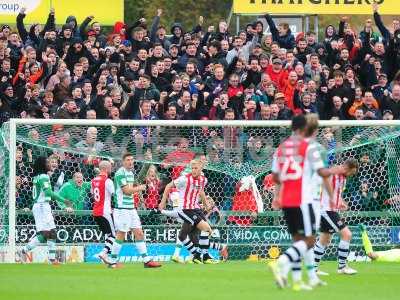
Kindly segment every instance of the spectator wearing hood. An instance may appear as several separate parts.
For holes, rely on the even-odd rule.
[[[82,43],[82,42],[78,41],[74,41],[74,42],[69,48],[67,52],[66,56],[64,60],[68,67],[68,68],[72,73],[75,64],[78,63],[80,58],[83,57],[87,57],[90,63],[92,57],[90,53]]]
[[[72,36],[77,39],[82,39],[81,35],[81,31],[79,26],[78,28],[77,20],[75,16],[71,15],[67,17],[65,24],[69,25],[72,29]]]
[[[117,21],[114,25],[113,31],[110,36],[117,35],[119,35],[121,40],[121,42],[125,40],[126,40],[126,27],[127,27],[125,23],[121,21]]]
[[[270,56],[271,56],[271,48],[273,40],[271,34],[267,34],[263,36],[261,40],[261,47],[263,51],[263,54]]]
[[[172,44],[178,45],[179,49],[183,44],[183,38],[184,32],[181,24],[179,23],[174,23],[172,26],[170,31],[172,35],[169,39],[169,42]]]
[[[336,28],[332,25],[330,23],[325,29],[325,33],[324,44],[330,43],[334,40],[338,40],[339,38],[337,34]],[[326,48],[326,45],[325,46]]]
[[[60,33],[56,39],[56,50],[59,57],[62,57],[64,54],[64,48],[66,44],[72,45],[70,44],[72,44],[74,40],[73,33],[73,28],[71,24],[64,24]]]
[[[321,64],[322,65],[326,65],[328,62],[328,55],[325,47],[323,43],[318,43],[315,49],[315,51],[318,56],[319,60]]]

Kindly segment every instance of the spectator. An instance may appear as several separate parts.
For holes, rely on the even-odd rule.
[[[103,143],[99,141],[97,141],[97,129],[94,127],[89,127],[86,132],[86,136],[85,140],[78,142],[75,146],[77,150],[83,152],[93,154],[95,155],[101,153],[104,147]]]
[[[89,200],[90,199],[89,194],[91,186],[90,182],[86,182],[84,181],[82,173],[78,172],[73,174],[72,179],[63,184],[59,190],[59,194],[65,199],[64,206],[60,206],[61,209],[68,207],[72,208],[75,211],[80,211],[86,209],[90,209],[91,207]]]
[[[286,100],[284,107],[296,113],[305,113],[303,100],[308,101],[308,96],[302,97],[304,93],[311,94],[311,110],[317,112],[321,119],[351,119],[355,117],[355,109],[365,102],[363,98],[356,95],[356,89],[372,90],[377,118],[381,118],[384,110],[391,110],[395,120],[399,118],[399,110],[397,106],[396,85],[400,85],[400,78],[399,43],[395,32],[400,29],[400,23],[395,18],[390,29],[385,27],[378,12],[378,4],[373,4],[374,21],[382,36],[383,41],[374,29],[371,18],[366,20],[358,39],[346,18],[340,18],[338,30],[332,25],[327,26],[323,43],[317,43],[315,32],[299,33],[295,39],[288,25],[284,23],[277,25],[269,14],[264,15],[272,33],[264,35],[261,21],[252,23],[236,33],[229,33],[226,21],[220,21],[215,29],[212,25],[203,31],[204,17],[199,17],[198,23],[190,32],[186,32],[180,23],[170,24],[172,37],[166,38],[167,27],[162,24],[163,10],[158,8],[150,28],[143,17],[129,26],[117,20],[111,33],[107,38],[102,32],[102,25],[89,15],[79,26],[74,16],[69,16],[58,32],[55,25],[56,12],[52,9],[44,26],[35,24],[25,28],[26,9],[22,9],[17,17],[17,32],[13,32],[7,24],[3,26],[0,48],[0,114],[2,122],[14,116],[42,118],[94,118],[94,110],[98,119],[143,119],[142,110],[143,100],[149,100],[151,104],[150,118],[146,111],[145,119],[223,119],[226,110],[232,108],[236,119],[245,118],[249,119],[258,118],[262,104],[271,105],[271,118],[288,119],[292,114],[282,113],[282,105],[275,106],[275,93],[283,93]],[[254,114],[249,114],[252,108],[243,115],[246,94],[249,98],[246,105],[256,105]],[[42,96],[41,89],[54,93]],[[369,118],[364,106],[364,119]],[[362,118],[359,110],[356,118]]]
[[[176,150],[168,154],[164,159],[161,165],[161,167],[165,169],[168,168],[173,167],[171,173],[171,178],[176,179],[181,173],[184,169],[187,164],[195,157],[195,153],[189,150],[188,151],[189,143],[186,138],[181,138],[178,142]]]
[[[161,182],[158,174],[157,169],[154,165],[152,165],[148,168],[147,173],[145,179],[145,183],[147,186],[147,188],[145,192],[144,200],[144,204],[147,210],[148,209],[153,209],[157,208],[160,201],[160,194]]]
[[[289,49],[293,49],[295,44],[295,39],[287,23],[283,23],[279,24],[277,28],[272,18],[269,14],[265,14],[265,18],[270,28],[271,33],[274,41],[278,42],[279,46],[282,48]]]

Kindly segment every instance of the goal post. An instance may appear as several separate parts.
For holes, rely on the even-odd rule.
[[[232,245],[233,258],[239,259],[256,258],[272,258],[289,243],[288,237],[281,214],[271,210],[273,184],[269,177],[273,152],[281,141],[290,135],[290,121],[225,121],[103,120],[11,119],[0,130],[0,186],[4,188],[0,195],[0,262],[16,262],[19,249],[35,233],[31,207],[32,163],[37,156],[53,157],[55,161],[51,181],[57,191],[78,172],[83,174],[84,183],[89,182],[96,173],[98,161],[109,158],[117,169],[122,155],[127,150],[135,155],[137,176],[145,165],[153,165],[160,182],[159,194],[165,184],[185,170],[188,160],[196,155],[203,155],[207,161],[205,172],[210,181],[206,192],[215,200],[217,210],[210,214],[210,219],[217,230],[217,240]],[[396,243],[395,234],[399,231],[400,219],[400,121],[321,121],[317,139],[325,148],[329,163],[340,163],[349,157],[357,158],[362,165],[358,177],[348,180],[348,186],[344,196],[350,205],[350,210],[342,215],[355,231],[359,223],[366,223],[371,233],[374,244],[380,247],[386,247]],[[91,218],[91,200],[87,189],[78,187],[82,201],[70,199],[68,205],[74,206],[74,213],[70,215],[53,204],[58,236],[59,254],[67,261],[93,261],[92,256],[102,241],[99,233]],[[169,260],[179,226],[175,220],[162,216],[152,217],[149,213],[159,199],[148,191],[135,197],[151,253],[160,260]],[[135,253],[127,247],[126,261],[135,261]],[[360,240],[356,233],[353,243],[360,249]],[[144,182],[150,178],[144,177],[137,180]]]

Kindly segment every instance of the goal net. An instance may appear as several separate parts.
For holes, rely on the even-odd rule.
[[[12,120],[1,127],[0,138],[0,261],[18,261],[18,252],[36,232],[32,212],[32,164],[38,156],[49,157],[51,167],[50,178],[54,190],[63,192],[67,200],[65,206],[73,208],[73,212],[67,212],[55,202],[51,204],[57,228],[57,257],[64,262],[96,262],[94,255],[102,248],[103,236],[91,217],[93,199],[88,186],[91,179],[97,174],[99,160],[106,159],[113,161],[113,172],[121,165],[122,153],[129,152],[135,155],[135,170],[137,183],[148,183],[148,190],[133,196],[141,218],[150,255],[161,261],[169,260],[173,252],[180,224],[175,220],[162,215],[152,214],[151,210],[157,207],[166,184],[187,170],[188,162],[195,157],[206,160],[205,174],[209,182],[205,192],[215,201],[215,208],[209,215],[209,219],[215,230],[214,240],[229,245],[231,259],[254,259],[275,258],[291,242],[280,212],[272,211],[271,204],[274,186],[270,176],[272,155],[281,141],[291,135],[289,122],[188,121],[32,120]],[[357,226],[362,223],[366,225],[375,247],[383,248],[393,246],[398,240],[400,200],[400,122],[352,122],[330,121],[321,123],[317,139],[325,147],[327,159],[330,165],[342,162],[348,158],[356,158],[360,164],[359,174],[349,179],[343,197],[349,204],[349,210],[343,213],[343,217],[353,230],[352,259],[363,259],[360,232]],[[121,253],[124,261],[137,261],[139,257],[129,235]],[[46,246],[34,250],[29,259],[34,262],[46,261]],[[332,245],[326,255],[333,258],[337,252]],[[65,191],[66,183],[73,187]],[[183,251],[182,257],[189,255]]]

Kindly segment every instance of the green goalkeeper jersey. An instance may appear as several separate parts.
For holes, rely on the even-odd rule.
[[[132,185],[134,182],[134,174],[131,170],[127,170],[123,167],[121,167],[115,174],[114,179],[114,183],[116,192],[114,196],[114,200],[115,208],[126,209],[133,209],[135,208],[133,195],[125,195],[123,192],[122,188],[127,185],[130,184]]]
[[[33,182],[32,195],[34,203],[46,203],[50,202],[53,197],[57,202],[60,207],[59,203],[65,201],[65,199],[52,191],[52,189],[49,176],[46,174],[41,174],[39,175],[38,175],[33,178]]]

